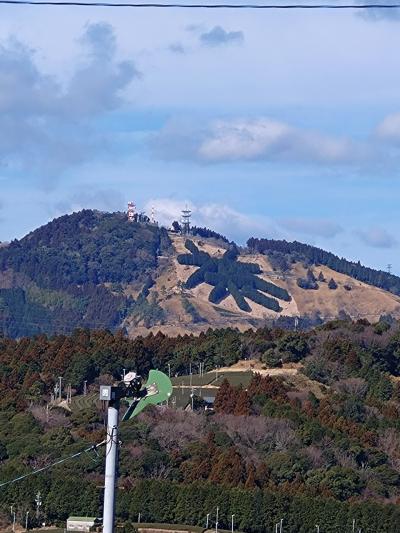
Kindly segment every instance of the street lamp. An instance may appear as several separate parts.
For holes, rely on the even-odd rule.
[[[215,532],[218,533],[218,525],[219,511],[219,507],[217,507],[216,510],[216,517]]]
[[[352,526],[352,533],[355,533],[355,521],[356,523],[355,519],[353,519]]]
[[[206,529],[208,529],[209,525],[209,521],[210,513],[207,513],[206,518]]]
[[[320,533],[320,529],[319,525],[314,526],[316,527],[317,533]]]
[[[281,518],[280,521],[280,527],[279,529],[280,533],[282,533],[283,529],[283,518]]]
[[[232,514],[231,517],[231,533],[235,532],[234,531],[234,516],[236,515]]]
[[[25,527],[26,531],[28,531],[28,523],[29,511],[26,512]]]

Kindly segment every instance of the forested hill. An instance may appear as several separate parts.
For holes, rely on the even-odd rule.
[[[131,303],[129,298],[122,292],[121,283],[144,282],[148,273],[157,267],[157,257],[169,247],[170,242],[166,231],[150,224],[129,223],[123,213],[105,213],[89,210],[60,217],[32,232],[20,240],[14,240],[6,247],[0,248],[0,331],[11,336],[29,335],[38,332],[67,332],[78,326],[114,328],[120,324]]]
[[[388,291],[400,296],[400,277],[378,270],[363,266],[360,262],[352,262],[317,247],[295,241],[290,243],[285,240],[263,239],[251,237],[247,242],[247,246],[253,251],[267,255],[274,259],[281,267],[285,268],[292,261],[302,260],[312,265],[324,265],[340,273],[345,274],[353,278],[363,282]]]
[[[133,340],[111,332],[79,330],[70,335],[14,340],[0,337],[0,480],[6,482],[105,439],[104,412],[101,402],[97,403],[99,384],[120,380],[122,368],[136,369],[143,377],[153,367],[179,375],[171,400],[181,398],[181,379],[201,361],[217,392],[213,411],[205,410],[200,395],[209,396],[211,389],[194,387],[194,413],[173,408],[148,409],[137,418],[121,423],[120,475],[117,511],[118,524],[135,521],[141,512],[142,521],[205,525],[205,514],[220,506],[220,527],[228,530],[232,513],[238,530],[250,533],[266,533],[283,517],[287,533],[311,533],[319,523],[322,533],[352,532],[352,520],[365,533],[397,533],[400,521],[400,392],[398,378],[400,371],[400,324],[335,321],[308,332],[290,332],[270,327],[242,333],[232,329],[209,331],[201,335],[170,338],[160,333]],[[15,505],[21,523],[29,510],[30,526],[35,526],[35,495],[40,490],[43,501],[41,521],[51,524],[73,515],[101,515],[101,501],[104,478],[104,449],[99,449],[100,457],[89,453],[0,490],[0,512],[5,530],[10,518],[10,505]],[[59,375],[71,386],[73,398],[69,410],[54,406],[46,410]],[[215,380],[215,368],[239,363],[246,372],[230,372],[221,368]],[[197,384],[199,377],[195,373],[189,377]],[[81,396],[86,381],[88,396]],[[255,374],[246,369],[257,367]]]

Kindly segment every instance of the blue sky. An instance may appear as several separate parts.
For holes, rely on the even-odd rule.
[[[179,210],[187,204],[193,209],[195,223],[212,227],[243,243],[250,236],[298,239],[384,270],[389,262],[400,275],[398,202],[400,194],[400,71],[397,51],[400,47],[400,19],[397,12],[304,12],[107,10],[1,6],[0,33],[0,242],[17,238],[58,215],[85,207],[122,211],[130,198],[144,210],[155,204],[158,219],[166,224],[179,216]]]

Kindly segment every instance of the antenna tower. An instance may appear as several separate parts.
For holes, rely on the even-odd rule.
[[[392,264],[388,264],[387,266],[387,270],[389,274],[391,274],[392,268]]]
[[[128,203],[128,207],[127,214],[128,220],[129,222],[133,222],[135,218],[136,208],[135,203],[131,201],[129,202]]]
[[[185,235],[190,235],[191,211],[186,207],[182,212],[181,218],[182,232]]]
[[[154,204],[151,209],[151,215],[150,220],[152,224],[155,224],[156,223],[155,214],[155,209]]]

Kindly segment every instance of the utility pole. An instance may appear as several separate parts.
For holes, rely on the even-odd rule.
[[[216,518],[215,529],[215,533],[218,533],[218,526],[219,512],[219,508],[217,505],[216,512]]]
[[[280,533],[282,533],[283,529],[283,518],[281,518],[280,521],[280,527],[279,529]]]
[[[87,394],[87,380],[85,380],[83,386],[83,395],[86,396]]]
[[[140,525],[141,519],[141,514],[139,511],[138,516],[138,522]]]
[[[168,365],[168,376],[171,377],[171,366],[169,362]]]
[[[26,512],[25,527],[26,531],[28,531],[28,525],[29,511]]]
[[[41,494],[40,491],[39,491],[36,496],[35,500],[36,504],[36,519],[38,520],[40,516],[40,508],[42,504]]]
[[[207,513],[206,518],[206,529],[208,529],[209,525],[209,521],[210,513]]]
[[[58,377],[59,381],[59,389],[58,391],[59,397],[60,402],[62,398],[62,383],[63,377],[60,376]]]
[[[103,533],[113,533],[114,529],[115,499],[116,477],[117,454],[118,448],[118,420],[120,399],[116,391],[111,390],[108,409],[107,430],[106,458],[105,475],[104,503],[103,514]]]
[[[149,404],[157,405],[166,401],[170,396],[173,390],[170,378],[158,370],[151,370],[146,385],[142,388],[142,378],[134,372],[125,373],[124,381],[115,386],[100,386],[100,400],[108,402],[105,480],[103,514],[103,533],[114,533],[115,504],[117,479],[117,465],[119,440],[118,429],[120,399],[127,398],[130,405],[124,416],[123,420],[127,420],[137,415]]]
[[[10,506],[10,510],[12,521],[12,531],[15,532],[15,530],[16,514],[14,510],[14,505],[12,505]]]
[[[352,526],[352,533],[355,533],[355,523],[356,523],[355,519],[353,519]]]
[[[317,533],[320,533],[320,529],[319,525],[314,526],[316,527]]]
[[[234,516],[236,515],[232,514],[231,517],[231,533],[235,532],[234,531]]]

